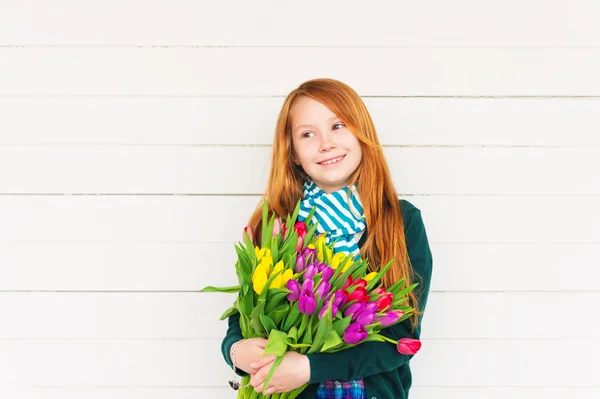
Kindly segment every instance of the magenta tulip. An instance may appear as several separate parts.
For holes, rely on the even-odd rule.
[[[335,272],[335,270],[329,267],[326,267],[321,271],[322,275],[322,279],[326,281],[329,281]]]
[[[295,230],[298,234],[299,238],[303,238],[306,235],[307,231],[307,227],[305,223],[303,222],[296,222],[294,226],[294,232]]]
[[[300,312],[309,315],[313,314],[315,312],[317,304],[315,297],[313,293],[314,284],[313,280],[306,280],[302,285],[298,302]]]
[[[300,295],[300,286],[298,281],[290,279],[286,284],[286,288],[292,291],[287,297],[288,301],[292,302],[297,301]]]
[[[357,344],[359,343],[368,337],[368,333],[365,329],[364,326],[358,323],[352,323],[345,330],[343,335],[343,339],[346,343],[351,344]]]
[[[375,313],[374,312],[370,313],[364,311],[357,317],[356,322],[364,326],[365,326],[369,325],[373,323],[377,317]]]
[[[401,338],[398,343],[397,348],[398,352],[402,354],[409,355],[413,355],[417,353],[421,347],[421,343],[419,340],[407,338]]]
[[[392,312],[388,312],[383,316],[381,316],[378,320],[381,324],[382,327],[386,327],[391,325],[397,322],[400,316],[399,312],[394,311],[390,311]]]
[[[322,318],[328,308],[328,304],[326,303],[321,309],[319,312],[318,317],[320,319]],[[334,305],[332,305],[332,319],[336,315],[339,309]]]
[[[358,302],[349,306],[344,313],[344,317],[350,316],[351,315],[352,317],[352,321],[356,321],[356,320],[364,310],[365,306],[362,302]]]
[[[316,294],[322,299],[328,294],[331,288],[331,287],[330,283],[324,280],[322,280],[319,284],[318,288],[317,286]]]
[[[311,280],[316,275],[318,271],[316,267],[313,265],[309,265],[306,269],[306,270],[303,276],[304,281]]]
[[[294,270],[295,273],[299,273],[303,271],[305,266],[305,259],[303,255],[299,255],[296,260],[296,262]]]

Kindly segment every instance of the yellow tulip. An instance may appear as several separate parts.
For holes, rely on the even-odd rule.
[[[265,248],[260,249],[257,247],[255,247],[256,257],[257,255],[257,260],[259,261],[264,257],[266,256],[271,257],[271,251],[270,249],[265,247]]]
[[[352,257],[348,257],[348,259],[342,269],[342,273],[346,271],[354,262]]]
[[[367,276],[366,275],[363,279],[368,282],[369,282],[379,273],[375,272],[373,272],[369,273]]]
[[[253,287],[255,292],[260,295],[264,288],[268,279],[268,267],[265,263],[260,263],[256,268],[253,274],[252,279]]]
[[[330,267],[335,270],[337,269],[340,263],[346,256],[343,252],[337,252],[331,259],[331,265]]]
[[[315,247],[314,243],[312,243],[306,246],[311,249],[315,249]]]
[[[327,254],[329,259],[332,257],[332,251],[328,246],[327,248],[325,235],[320,235],[315,242],[317,254],[317,259],[322,262],[324,262],[324,256],[325,252]]]
[[[282,288],[283,284],[282,282],[283,280],[283,273],[281,273],[276,277],[275,277],[270,286],[270,288]],[[280,271],[283,271],[284,265],[283,266],[283,261],[279,261],[275,266],[273,270],[272,274],[274,274]]]

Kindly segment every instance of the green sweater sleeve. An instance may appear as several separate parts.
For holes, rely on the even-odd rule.
[[[233,366],[230,356],[230,350],[232,345],[243,338],[240,327],[239,323],[239,319],[240,315],[238,314],[233,315],[228,318],[228,329],[226,335],[222,341],[221,348],[222,354],[227,364],[231,367]],[[236,368],[236,373],[240,376],[245,376],[249,374],[240,369]]]
[[[307,355],[310,363],[310,384],[329,380],[350,381],[393,370],[407,363],[414,355],[401,355],[394,344],[384,342],[367,342],[348,349],[333,353],[317,353]],[[424,311],[427,302],[432,272],[432,256],[420,210],[406,200],[401,200],[400,202],[404,217],[405,232],[408,254],[416,274],[416,282],[421,283],[415,289],[420,311]],[[408,320],[391,327],[382,330],[382,334],[392,339],[397,340],[404,337],[418,339],[420,338],[420,329],[422,314],[419,318],[419,326],[413,330]]]

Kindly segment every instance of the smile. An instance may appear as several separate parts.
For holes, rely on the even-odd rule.
[[[324,165],[330,165],[335,164],[341,161],[345,156],[346,155],[342,155],[342,156],[332,159],[322,162],[321,162],[317,164]]]

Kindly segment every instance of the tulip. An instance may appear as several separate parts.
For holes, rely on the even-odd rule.
[[[302,238],[306,235],[307,231],[307,227],[305,223],[301,221],[294,224],[294,231],[298,233],[298,236]]]
[[[373,290],[372,289],[372,294],[377,295],[382,295],[387,293],[383,287],[380,287]]]
[[[303,243],[303,237],[298,237],[297,245],[296,248],[296,252],[298,252],[302,249]]]
[[[413,355],[417,353],[421,347],[421,343],[419,340],[407,338],[402,338],[398,341],[397,348],[398,352],[402,354],[409,355]]]
[[[257,255],[257,260],[260,261],[265,257],[270,258],[272,258],[271,251],[270,249],[265,247],[260,249],[257,247],[255,247],[256,257]]]
[[[285,240],[287,234],[288,228],[287,230],[287,225],[284,223],[282,226],[282,231],[283,229],[282,236],[282,240]]]
[[[355,279],[354,281],[353,279],[352,285],[364,288],[366,287],[368,283],[363,279]]]
[[[278,289],[282,288],[293,275],[293,271],[291,269],[287,269],[275,277],[271,283],[270,288],[278,288]],[[283,261],[279,261],[273,270],[272,274],[283,270]]]
[[[364,278],[365,281],[370,282],[373,278],[377,276],[378,273],[376,272],[372,272],[370,273],[366,276]]]
[[[302,250],[302,254],[305,258],[307,265],[308,263],[312,263],[315,261],[316,255],[316,250],[307,246]]]
[[[334,305],[338,306],[336,307],[341,307],[345,305],[347,301],[346,297],[343,291],[337,291],[333,294],[334,296]]]
[[[317,304],[313,292],[314,284],[313,280],[308,280],[303,283],[301,289],[299,299],[298,298],[299,311],[304,314],[311,315],[315,312]]]
[[[346,256],[346,254],[342,252],[338,252],[332,257],[330,262],[331,264],[331,268],[335,270],[336,270],[341,262]]]
[[[365,311],[368,312],[375,312],[376,308],[377,308],[377,304],[374,302],[370,302],[365,304]]]
[[[346,310],[344,314],[344,317],[352,316],[352,321],[354,321],[361,315],[364,310],[364,304],[360,302],[358,302],[349,306]]]
[[[365,288],[361,287],[357,287],[348,297],[348,301],[352,301],[354,300],[368,302],[370,299],[367,292]]]
[[[296,260],[295,269],[294,268],[295,273],[299,273],[303,271],[305,266],[305,259],[303,255],[299,255]]]
[[[352,257],[348,257],[347,261],[346,262],[342,268],[342,272],[346,272],[349,267],[354,263],[354,261]]]
[[[253,288],[256,293],[260,295],[261,294],[268,279],[268,267],[266,263],[262,262],[255,268],[254,274],[253,272],[252,278]]]
[[[331,278],[335,272],[335,270],[329,267],[326,267],[321,271],[322,275],[322,279],[326,281],[330,281]]]
[[[343,339],[346,343],[351,344],[357,344],[359,343],[368,337],[368,333],[363,326],[358,323],[353,323],[348,326],[344,332]]]
[[[377,317],[375,313],[373,312],[368,312],[364,311],[357,317],[356,322],[364,326],[365,326],[369,325],[373,323]]]
[[[377,304],[377,310],[381,312],[386,310],[392,305],[393,299],[393,294],[389,293],[385,295],[380,297],[375,303]]]
[[[328,308],[328,304],[326,303],[321,309],[319,312],[318,317],[320,320],[324,315],[325,313]],[[337,306],[333,305],[332,306],[332,318],[334,318],[339,310]]]
[[[286,284],[286,288],[291,291],[292,291],[287,297],[288,301],[292,302],[297,301],[300,295],[300,286],[298,281],[296,280],[290,279]]]
[[[387,327],[397,322],[400,316],[401,316],[400,311],[390,311],[392,312],[388,312],[383,316],[379,317],[378,321],[380,322],[382,327]],[[402,312],[403,316],[404,312]]]
[[[274,224],[272,234],[273,238],[274,237],[278,236],[281,230],[281,222],[279,218],[278,217],[274,219]]]
[[[321,298],[323,299],[329,292],[331,288],[331,286],[329,282],[324,280],[322,280],[317,288],[316,294]]]
[[[249,226],[246,226],[244,229],[244,231],[249,237],[252,242],[254,238],[252,230]],[[243,239],[245,240],[245,238],[243,235]]]
[[[303,276],[303,281],[312,280],[312,278],[316,275],[318,271],[316,267],[313,265],[309,265],[306,269],[305,273]]]
[[[324,235],[320,235],[315,242],[316,246],[316,249],[317,259],[322,262],[324,261],[325,254],[327,254],[328,259],[332,259],[332,251],[326,244],[326,239]]]

